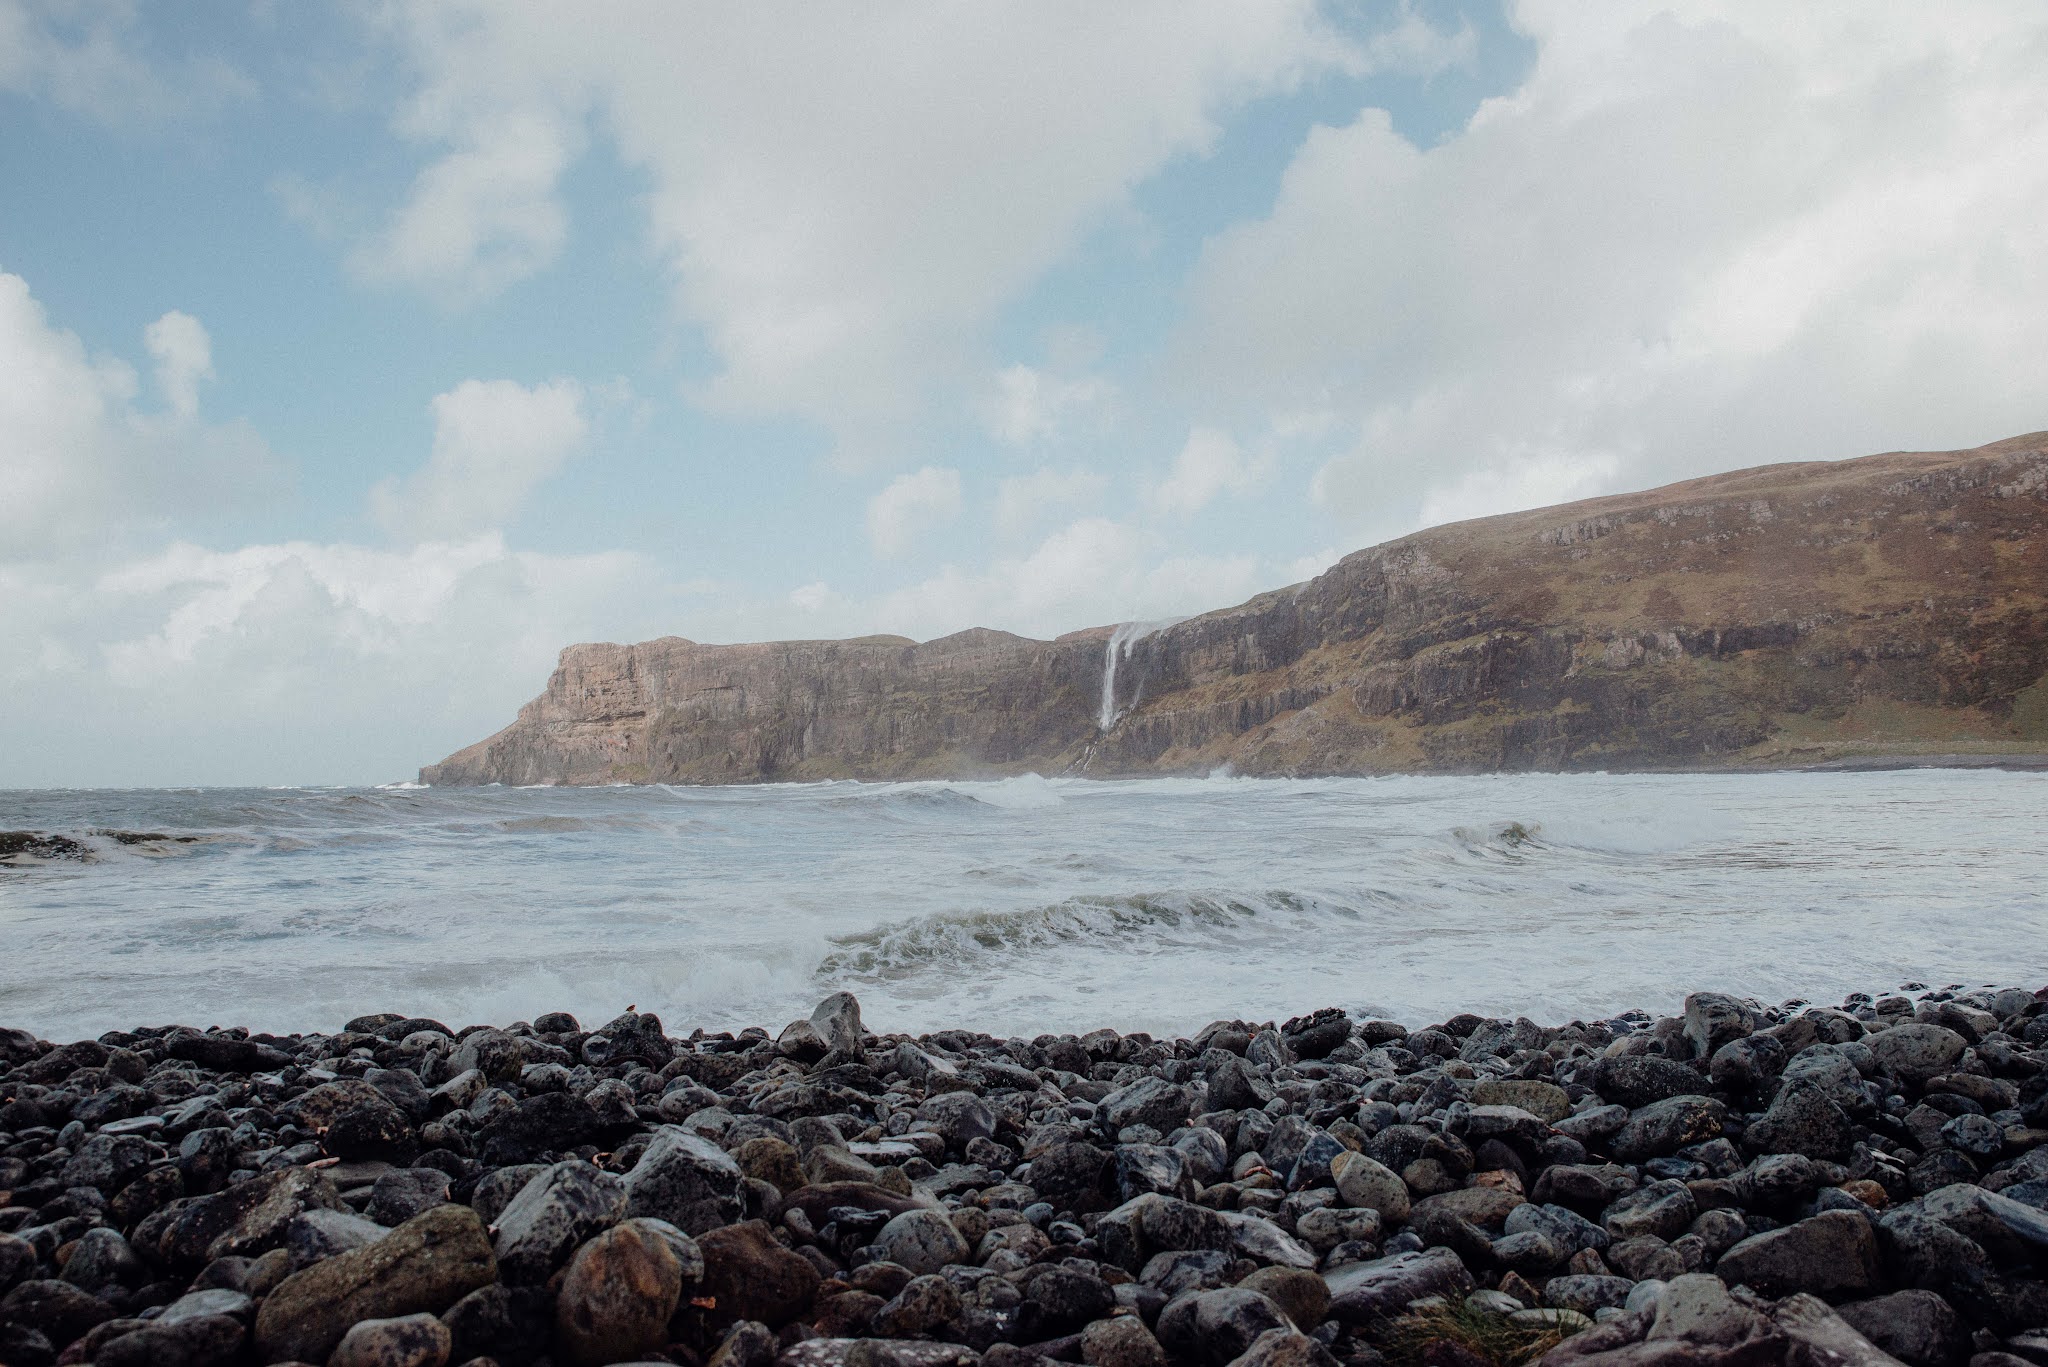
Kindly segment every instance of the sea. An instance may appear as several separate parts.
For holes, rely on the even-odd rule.
[[[238,1025],[269,1032],[328,1031],[375,1010],[500,1025],[563,1009],[592,1026],[631,1006],[660,1014],[669,1033],[782,1026],[841,988],[857,994],[869,1027],[886,1032],[965,1028],[1022,1037],[1106,1026],[1185,1035],[1218,1018],[1275,1021],[1330,1005],[1415,1026],[1465,1011],[1550,1022],[1677,1010],[1689,990],[1834,1004],[1853,991],[2048,983],[2048,774],[1919,769],[1910,772],[1093,781],[1025,776],[1000,781],[602,788],[340,788],[0,791],[0,829],[68,834],[91,855],[0,868],[0,1022],[60,1041],[143,1024]],[[122,843],[111,831],[192,839]]]

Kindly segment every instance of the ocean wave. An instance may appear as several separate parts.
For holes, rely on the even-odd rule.
[[[1058,784],[1034,772],[993,782],[963,788],[967,795],[988,806],[1004,810],[1019,811],[1045,810],[1062,806],[1066,802]]]
[[[1461,1009],[1587,1018],[1630,1005],[1675,1009],[1689,988],[1810,997],[1911,972],[1943,982],[1995,972],[2048,973],[2048,906],[2030,872],[2048,857],[2048,776],[1913,773],[1869,776],[1511,776],[1288,780],[1222,776],[1103,781],[1026,774],[1003,780],[672,788],[231,789],[0,793],[0,829],[64,834],[96,858],[0,872],[0,1012],[52,1036],[190,1016],[215,1001],[251,1027],[330,1029],[363,1010],[397,1008],[461,1023],[516,1020],[556,1006],[601,1019],[634,1001],[682,1024],[782,1024],[842,986],[887,1030],[965,1024],[1023,1032],[1104,1024],[1190,1030],[1219,1015],[1284,1015],[1334,1003],[1420,1021]],[[201,837],[154,853],[95,831]]]
[[[592,828],[592,821],[581,817],[550,815],[538,815],[509,818],[495,823],[498,830],[508,833],[562,833],[586,831]]]
[[[1467,853],[1489,858],[1520,858],[1544,848],[1542,823],[1508,820],[1495,822],[1480,828],[1461,826],[1452,828],[1451,837]]]
[[[1034,772],[995,780],[910,781],[891,783],[836,782],[788,787],[817,797],[826,808],[882,815],[890,813],[916,814],[967,813],[982,809],[1016,812],[1053,810],[1066,804],[1064,789],[1074,784],[1075,780],[1051,779]]]
[[[1036,956],[1083,944],[1112,945],[1190,943],[1212,950],[1264,919],[1355,919],[1358,911],[1305,894],[1278,891],[1252,896],[1163,893],[1072,897],[1055,903],[1019,909],[950,911],[898,921],[831,939],[835,948],[821,960],[816,973],[821,980],[851,978],[883,981],[940,968],[956,968],[989,956]]]

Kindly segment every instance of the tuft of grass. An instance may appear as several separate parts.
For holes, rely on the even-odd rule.
[[[1523,1367],[1559,1344],[1567,1335],[1560,1326],[1516,1326],[1503,1315],[1458,1303],[1444,1302],[1421,1307],[1388,1322],[1381,1335],[1385,1356],[1398,1367],[1477,1367],[1478,1362],[1498,1367]]]

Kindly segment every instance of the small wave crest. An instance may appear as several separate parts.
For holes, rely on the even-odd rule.
[[[1540,823],[1508,820],[1495,822],[1480,828],[1461,826],[1452,828],[1451,835],[1465,853],[1484,858],[1519,857],[1544,847],[1543,828]]]
[[[1061,807],[1065,802],[1059,783],[1032,772],[999,780],[891,783],[887,784],[830,785],[833,790],[823,798],[826,807],[871,815],[911,817],[949,813],[971,813],[991,809],[1003,811],[1035,811]]]
[[[984,784],[977,784],[965,789],[968,796],[985,805],[1004,810],[1020,811],[1041,810],[1062,806],[1065,800],[1054,782],[1035,772]]]
[[[956,970],[988,958],[1042,957],[1082,945],[1152,949],[1184,945],[1208,950],[1262,928],[1261,922],[1357,918],[1357,911],[1302,894],[1278,891],[1246,896],[1169,893],[1075,897],[1042,906],[1004,910],[965,910],[922,916],[832,938],[833,948],[817,966],[820,981],[860,980],[886,982],[939,969]],[[1286,927],[1272,923],[1271,933],[1283,933]]]
[[[509,818],[496,823],[497,829],[507,833],[557,833],[578,832],[591,829],[591,822],[579,817],[546,815]]]
[[[946,785],[890,785],[865,791],[835,795],[826,799],[825,805],[831,808],[874,817],[913,817],[920,814],[934,814],[949,811],[970,811],[979,805],[973,798]]]

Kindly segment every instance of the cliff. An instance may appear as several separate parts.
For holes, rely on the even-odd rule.
[[[570,646],[543,692],[504,731],[420,771],[424,783],[744,782],[845,777],[887,779],[1068,771],[1096,776],[1206,772],[1222,764],[1247,774],[1784,766],[1935,755],[2048,755],[2048,432],[1965,451],[1764,466],[1630,494],[1442,526],[1350,555],[1318,578],[1148,633],[1100,626],[1046,642],[980,629],[920,644],[898,637],[707,646],[681,639]]]

